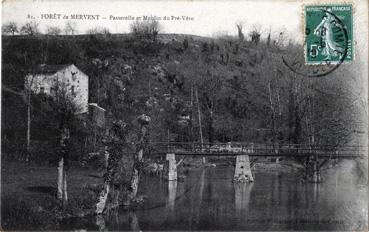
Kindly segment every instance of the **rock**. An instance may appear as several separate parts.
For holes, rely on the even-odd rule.
[[[209,163],[205,163],[204,166],[205,167],[216,167],[216,164]]]
[[[144,202],[147,197],[146,195],[141,195],[137,196],[131,201],[137,204],[140,204]]]
[[[138,122],[144,125],[146,125],[151,121],[150,117],[144,114],[141,115],[137,118]]]
[[[235,182],[239,182],[244,183],[252,182],[254,180],[252,180],[247,176],[249,175],[240,174],[239,176],[235,176],[234,179]]]
[[[164,165],[162,164],[155,163],[151,163],[147,165],[144,170],[148,173],[150,174],[154,174],[157,175],[164,170]]]

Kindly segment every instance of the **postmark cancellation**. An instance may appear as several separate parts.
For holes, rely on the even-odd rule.
[[[339,64],[342,63],[350,63],[353,59],[353,5],[349,3],[344,3],[342,4],[320,4],[304,5],[303,8],[305,35],[305,64],[310,65]]]

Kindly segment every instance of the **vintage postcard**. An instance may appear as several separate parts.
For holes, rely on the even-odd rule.
[[[249,0],[222,1],[198,0],[157,1],[75,0],[4,0],[2,4],[1,71],[1,230],[10,231],[236,231],[368,231],[368,2],[363,0],[338,1],[276,0],[255,1]]]

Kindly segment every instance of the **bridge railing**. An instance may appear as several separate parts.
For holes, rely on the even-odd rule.
[[[368,150],[367,147],[361,146],[344,146],[340,147],[331,145],[320,145],[298,144],[272,144],[250,143],[233,142],[229,143],[203,143],[203,144],[196,142],[193,143],[189,142],[156,142],[150,144],[150,151],[153,153],[180,153],[184,154],[189,153],[215,153],[230,154],[241,153],[258,155],[262,154],[285,155],[287,154],[296,156],[300,155],[305,156],[308,154],[339,156],[349,156],[366,154]]]

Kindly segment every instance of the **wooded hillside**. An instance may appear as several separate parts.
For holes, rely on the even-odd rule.
[[[303,65],[303,48],[293,44],[285,46],[270,43],[270,41],[241,41],[231,38],[208,38],[186,35],[159,35],[156,39],[141,38],[131,34],[127,35],[84,35],[54,36],[48,35],[26,36],[3,36],[2,97],[2,141],[15,141],[19,144],[24,143],[26,136],[26,107],[22,97],[24,78],[27,73],[31,73],[40,64],[74,64],[89,76],[89,102],[97,103],[107,110],[108,118],[122,120],[126,123],[126,143],[135,142],[136,116],[143,113],[151,117],[150,130],[150,140],[158,141],[200,141],[199,121],[201,121],[204,142],[226,142],[230,141],[284,143],[309,143],[338,145],[349,143],[360,144],[360,139],[365,137],[367,112],[365,86],[361,86],[360,76],[352,65],[343,65],[329,75],[318,78],[306,78],[292,72],[282,63],[282,56],[291,56],[298,53]],[[33,128],[42,128],[42,118],[38,118],[38,124]],[[34,105],[33,112],[40,110]]]

